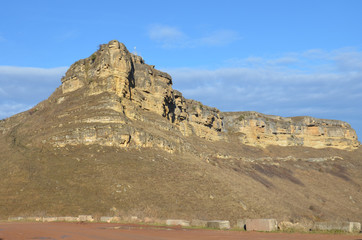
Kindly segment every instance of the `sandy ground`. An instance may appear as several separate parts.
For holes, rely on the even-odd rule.
[[[285,240],[289,239],[300,240],[362,240],[362,234],[357,235],[339,234],[334,235],[330,234],[272,233],[250,232],[208,230],[192,229],[184,229],[177,227],[165,227],[144,225],[124,224],[88,223],[6,223],[0,223],[0,240],[20,240],[24,239],[63,240],[61,239],[70,240],[74,239],[81,240],[117,240],[121,239],[128,240],[162,240],[166,239],[179,240],[183,239],[212,240],[224,239],[229,240]]]

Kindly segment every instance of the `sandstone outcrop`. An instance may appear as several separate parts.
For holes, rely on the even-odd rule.
[[[319,119],[307,116],[301,117],[283,117],[263,114],[255,112],[233,112],[223,114],[225,128],[228,133],[238,136],[239,141],[246,144],[265,146],[269,145],[292,146],[302,146],[318,148],[332,147],[342,149],[348,149],[357,148],[359,144],[356,133],[348,123],[337,120]]]
[[[277,145],[282,146],[305,146],[317,148],[331,147],[342,149],[352,149],[359,146],[356,134],[349,124],[341,121],[318,119],[310,117],[296,117],[286,118],[253,112],[242,112],[224,113],[215,108],[208,107],[194,100],[185,99],[180,92],[172,88],[172,79],[169,74],[157,70],[154,66],[146,64],[142,57],[130,53],[122,43],[114,40],[106,44],[100,45],[99,49],[89,57],[75,62],[69,69],[61,80],[62,84],[49,99],[41,103],[26,113],[21,114],[0,123],[0,132],[16,139],[16,133],[22,129],[16,127],[18,121],[34,125],[33,132],[28,132],[27,144],[50,144],[56,147],[62,147],[81,144],[89,145],[94,144],[124,148],[158,147],[169,152],[182,151],[191,151],[193,145],[188,142],[187,137],[197,137],[211,141],[236,141],[240,144],[259,146]]]

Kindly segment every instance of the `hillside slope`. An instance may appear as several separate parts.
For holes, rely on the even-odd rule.
[[[164,218],[235,219],[249,217],[274,217],[280,220],[340,220],[362,221],[362,151],[355,132],[346,122],[305,117],[284,118],[252,112],[224,113],[193,100],[185,99],[180,92],[172,89],[172,78],[166,73],[156,70],[154,66],[145,64],[141,57],[129,53],[125,46],[117,41],[110,41],[89,57],[73,64],[62,79],[62,85],[47,99],[28,111],[13,116],[0,122],[0,173],[2,177],[0,188],[0,217],[23,215],[72,215],[81,214],[134,216]]]

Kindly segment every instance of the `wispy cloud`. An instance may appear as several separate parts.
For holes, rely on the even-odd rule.
[[[13,80],[20,81],[54,81],[53,77],[58,75],[60,74],[64,74],[68,67],[47,68],[22,67],[10,66],[0,66],[0,82],[9,81],[7,80],[15,81]],[[25,79],[21,77],[26,77],[26,79]]]
[[[224,29],[215,31],[209,34],[204,36],[192,37],[179,29],[180,28],[164,25],[151,25],[148,30],[148,35],[151,40],[155,41],[163,47],[168,48],[191,48],[203,46],[220,46],[227,45],[237,40],[242,39],[236,31]]]
[[[0,106],[0,119],[2,119],[13,115],[17,113],[22,112],[31,108],[34,105],[29,105],[15,102],[9,101],[11,102],[1,103]]]
[[[215,46],[220,46],[227,45],[231,43],[240,39],[242,39],[236,31],[228,30],[219,30],[214,32],[213,32],[209,35],[199,38],[201,39],[197,39],[194,41],[200,45]]]
[[[59,42],[63,42],[65,41],[74,39],[78,37],[79,35],[79,31],[75,30],[66,30],[68,31],[60,32],[52,38],[55,38],[53,39]]]
[[[175,27],[166,26],[162,25],[152,25],[149,29],[149,37],[153,40],[161,42],[170,42],[177,41],[181,38],[185,38],[186,37],[185,34]]]
[[[47,69],[41,68],[20,67],[8,66],[0,66],[0,118],[4,118],[27,109],[33,106],[47,97],[60,85],[61,76],[65,74],[67,67],[63,67]]]
[[[174,87],[184,93],[185,97],[198,100],[208,105],[217,107],[224,111],[236,111],[253,110],[265,113],[286,116],[311,115],[316,117],[346,120],[353,124],[362,132],[362,113],[361,109],[362,95],[362,52],[350,49],[330,51],[315,50],[297,53],[290,53],[272,58],[258,57],[251,57],[243,59],[234,59],[227,62],[227,66],[214,70],[190,68],[174,69],[163,69],[173,76]]]

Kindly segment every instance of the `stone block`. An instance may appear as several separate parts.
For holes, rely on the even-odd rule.
[[[236,227],[240,229],[246,230],[246,219],[239,219],[238,218]]]
[[[276,219],[246,219],[245,222],[245,229],[248,231],[276,231],[278,228]]]
[[[122,222],[122,218],[120,217],[113,217],[112,222],[114,222],[118,223]]]
[[[348,232],[357,232],[361,231],[361,224],[358,222],[316,222],[313,227],[312,229],[314,230],[327,231],[336,230]]]
[[[26,220],[29,221],[38,221],[36,222],[42,221],[42,218],[40,217],[26,217]]]
[[[190,226],[190,222],[185,220],[177,219],[169,219],[167,220],[166,221],[166,225],[175,225],[186,226]]]
[[[361,230],[361,223],[357,222],[350,222],[350,232],[355,232],[359,233]]]
[[[107,222],[108,223],[112,222],[113,218],[113,217],[102,216],[100,219],[101,222]]]
[[[70,222],[75,222],[79,221],[79,218],[77,217],[73,217],[67,216],[69,217],[65,217],[65,221]]]
[[[300,231],[305,232],[309,231],[310,227],[308,227],[308,224],[303,224],[305,225],[298,223],[294,223],[287,221],[281,221],[283,222],[279,222],[278,225],[279,230],[284,231]]]
[[[8,221],[21,221],[25,219],[22,217],[10,217],[9,216]]]
[[[90,215],[80,215],[78,216],[79,220],[80,221],[85,222],[86,221],[93,222],[94,220],[94,218]]]
[[[43,219],[43,222],[53,222],[58,221],[58,218],[56,217],[43,217],[42,221]]]
[[[143,223],[151,223],[155,221],[151,218],[149,217],[148,217],[144,217],[143,221],[145,222]]]
[[[58,217],[57,219],[58,221],[71,222],[75,222],[79,221],[79,218],[77,217],[66,216],[64,217]]]
[[[207,221],[195,219],[194,218],[191,222],[191,226],[196,227],[207,227]]]
[[[221,229],[230,229],[230,222],[225,220],[215,220],[211,221],[207,221],[207,226],[208,228]]]

